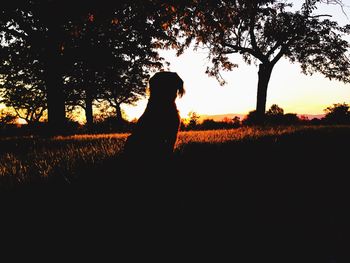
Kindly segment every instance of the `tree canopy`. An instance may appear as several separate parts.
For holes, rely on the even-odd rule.
[[[343,4],[339,1],[306,1],[299,10],[294,10],[292,1],[263,0],[210,1],[200,0],[194,0],[179,4],[172,3],[165,8],[169,11],[164,16],[164,27],[169,35],[178,37],[176,43],[179,55],[194,42],[196,49],[200,47],[207,48],[210,61],[206,73],[217,78],[221,84],[226,83],[220,74],[223,70],[229,71],[238,66],[229,55],[237,53],[241,55],[244,61],[249,64],[254,63],[259,65],[259,76],[256,109],[258,116],[262,117],[265,113],[266,105],[267,89],[273,68],[279,60],[283,57],[300,64],[303,73],[308,74],[319,72],[328,78],[348,82],[350,78],[350,65],[347,53],[350,44],[342,37],[350,33],[350,26],[340,26],[327,15],[314,15],[318,4],[322,2]]]
[[[160,47],[160,42],[156,43],[155,39],[162,40],[166,43],[169,38],[160,27],[149,19],[157,7],[156,3],[148,1],[146,5],[141,1],[81,1],[36,0],[26,1],[17,0],[0,12],[4,15],[0,20],[1,48],[7,52],[1,52],[2,66],[2,75],[6,75],[11,67],[19,72],[30,68],[35,62],[41,70],[30,73],[43,83],[46,97],[49,121],[56,130],[64,124],[66,106],[74,104],[83,105],[88,112],[87,117],[92,115],[92,102],[96,99],[108,100],[112,106],[119,108],[121,103],[133,103],[141,96],[145,95],[146,80],[150,74],[150,70],[163,67],[162,60],[155,49]],[[18,63],[21,59],[13,60],[14,56],[23,54],[29,54],[26,58],[26,63]],[[9,80],[6,86],[1,86],[6,94],[16,89],[9,89],[10,85]]]

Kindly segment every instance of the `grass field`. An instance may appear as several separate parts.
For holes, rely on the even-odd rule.
[[[128,134],[100,134],[96,135],[79,135],[50,138],[29,137],[15,138],[0,138],[0,175],[2,186],[28,182],[42,178],[44,179],[53,176],[62,176],[68,180],[76,175],[81,167],[87,165],[101,165],[106,160],[113,158],[117,158],[123,147],[125,141]],[[244,128],[228,130],[194,131],[180,132],[176,145],[175,154],[179,156],[185,154],[188,147],[196,144],[214,146],[218,146],[234,142],[239,143],[248,141],[252,143],[267,138],[272,138],[272,141],[277,140],[281,137],[287,135],[313,131],[325,131],[330,129],[336,131],[341,128],[323,127],[276,127],[272,128]]]
[[[207,250],[198,253],[206,255],[216,246],[238,262],[350,262],[350,226],[349,205],[350,201],[349,166],[350,126],[298,126],[288,127],[245,128],[224,130],[179,132],[173,161],[166,163],[121,163],[120,156],[127,134],[84,135],[50,138],[39,138],[29,137],[0,139],[0,169],[1,191],[6,195],[0,195],[2,216],[10,214],[18,220],[15,228],[28,226],[28,220],[35,218],[40,226],[45,222],[50,226],[65,226],[71,234],[81,227],[82,232],[93,229],[98,232],[113,233],[113,237],[121,235],[121,228],[126,230],[123,241],[142,235],[144,244],[149,244],[149,237],[154,237],[156,228],[159,240],[163,240],[162,234],[180,239],[182,245],[194,250],[194,245]],[[170,243],[162,243],[157,249],[169,249]],[[5,204],[10,204],[11,212],[4,212]],[[215,254],[217,260],[221,254]]]

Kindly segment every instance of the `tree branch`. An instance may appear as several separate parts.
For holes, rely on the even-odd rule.
[[[268,57],[263,54],[257,44],[254,32],[255,22],[256,6],[255,6],[250,10],[251,12],[250,18],[249,35],[250,39],[252,48],[253,49],[255,54],[254,56],[260,60],[262,62],[264,62],[268,61]]]
[[[231,51],[221,52],[224,54],[238,53],[239,52],[244,53],[248,53],[252,55],[258,59],[262,62],[265,62],[266,60],[265,56],[260,52],[261,53],[255,52],[257,51],[251,48],[247,48],[236,45],[228,44],[230,43],[224,43],[224,46],[228,47],[232,49]]]
[[[254,51],[254,56],[263,62],[267,60],[266,56],[264,56],[257,44],[256,39],[254,33],[254,29],[251,25],[249,31],[249,32],[252,48]]]
[[[320,1],[327,4],[338,5],[339,5],[344,15],[348,18],[348,17],[344,9],[345,5],[342,0],[322,0]]]
[[[281,41],[277,41],[275,45],[267,52],[266,57],[268,58],[280,47],[281,47],[282,44]]]
[[[327,17],[332,17],[332,15],[324,14],[320,15],[318,15],[308,16],[311,18]]]
[[[279,61],[279,60],[285,53],[285,52],[287,49],[288,45],[282,45],[281,49],[271,62],[273,66],[274,65]]]

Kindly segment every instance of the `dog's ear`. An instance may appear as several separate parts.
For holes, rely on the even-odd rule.
[[[183,80],[179,77],[177,73],[173,73],[176,75],[176,79],[177,95],[181,98],[185,93],[184,84]]]

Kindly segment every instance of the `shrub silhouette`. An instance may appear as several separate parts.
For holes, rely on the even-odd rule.
[[[195,112],[191,111],[191,113],[190,111],[188,115],[189,119],[189,122],[187,126],[188,129],[193,130],[191,129],[196,129],[199,123],[199,120],[200,116]]]
[[[350,123],[350,118],[349,105],[346,103],[336,103],[329,107],[328,107],[324,110],[326,114],[324,118],[324,119],[327,123],[338,124],[346,124]]]
[[[259,123],[260,123],[260,119],[255,110],[254,110],[252,111],[251,111],[246,115],[242,121],[242,124],[248,126],[255,125]]]
[[[253,111],[249,112],[247,116],[242,121],[243,125],[247,125],[247,126],[259,124],[270,125],[288,125],[301,123],[301,121],[298,116],[294,113],[290,113],[284,114],[284,110],[276,104],[273,104],[267,112],[266,111],[264,122],[261,123],[261,119],[257,117],[256,112],[257,111]]]

